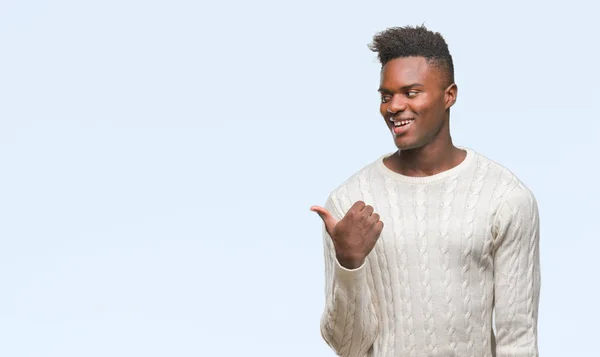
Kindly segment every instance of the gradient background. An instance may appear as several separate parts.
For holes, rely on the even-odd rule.
[[[541,217],[542,289],[539,324],[540,356],[590,356],[598,351],[598,249],[600,123],[597,110],[600,88],[597,6],[588,1],[505,1],[501,3],[450,2],[232,1],[219,3],[190,1],[0,1],[0,356],[212,356],[334,356],[319,335],[319,320],[324,302],[321,221],[308,207],[324,203],[329,192],[359,169],[395,146],[378,112],[379,63],[366,46],[375,33],[391,26],[424,24],[445,36],[454,58],[459,95],[450,117],[454,143],[471,148],[510,168],[537,196]]]

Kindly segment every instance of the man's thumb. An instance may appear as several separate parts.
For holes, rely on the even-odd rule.
[[[311,211],[315,212],[320,216],[324,223],[327,231],[330,235],[332,234],[333,230],[337,223],[337,220],[332,216],[328,210],[320,206],[311,206]]]

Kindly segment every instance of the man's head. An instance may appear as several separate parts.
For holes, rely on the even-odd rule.
[[[380,111],[393,135],[397,147],[402,150],[417,148],[431,143],[437,139],[449,139],[449,109],[456,100],[457,88],[454,82],[453,62],[446,43],[440,34],[429,31],[424,26],[408,27],[390,28],[375,35],[369,48],[377,53],[382,66],[380,86],[381,100]]]

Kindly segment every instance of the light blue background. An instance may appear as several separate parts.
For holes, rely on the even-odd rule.
[[[233,1],[216,3],[191,1],[1,1],[0,12],[0,356],[263,356],[334,356],[319,334],[319,320],[324,303],[321,221],[308,207],[323,203],[328,193],[355,171],[395,146],[378,112],[379,63],[366,46],[376,32],[391,26],[424,24],[445,36],[454,57],[459,96],[450,118],[455,144],[469,147],[510,168],[537,195],[541,216],[542,291],[539,322],[540,356],[590,356],[598,351],[598,210],[600,195],[597,166],[600,151],[598,9],[588,1],[548,2],[505,1],[491,4],[480,2],[325,2]]]

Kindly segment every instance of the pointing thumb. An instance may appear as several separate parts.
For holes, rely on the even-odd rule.
[[[323,221],[325,225],[325,227],[330,236],[332,235],[334,227],[336,226],[337,222],[337,221],[331,214],[328,210],[320,206],[311,206],[311,211],[315,212],[320,216]]]

